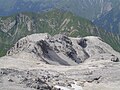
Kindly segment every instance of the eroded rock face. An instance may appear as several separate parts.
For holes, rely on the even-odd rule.
[[[16,33],[17,31],[17,29],[20,27],[17,27],[23,23],[26,23],[24,24],[28,27],[26,27],[28,32],[29,31],[34,31],[35,30],[34,26],[35,27],[33,20],[31,20],[29,16],[22,14],[18,14],[15,18],[13,17],[9,17],[6,19],[0,20],[0,29],[5,33],[9,33],[9,35],[12,35],[15,36],[13,35],[17,33],[12,34],[11,34],[8,32],[13,29],[16,28]]]
[[[0,25],[1,25],[0,29],[4,32],[6,33],[7,32],[14,27],[17,22],[15,21],[17,20],[12,20],[8,18],[8,19],[1,21]]]

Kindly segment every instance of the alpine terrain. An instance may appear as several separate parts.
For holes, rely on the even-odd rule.
[[[0,80],[0,84],[1,90],[102,90],[119,90],[120,79],[119,74],[120,76],[120,61],[119,63],[120,57],[120,53],[117,52],[113,50],[111,46],[102,41],[100,37],[90,36],[79,38],[74,38],[66,36],[67,35],[60,34],[53,36],[50,35],[46,33],[42,33],[38,34],[35,34],[29,35],[21,39],[8,51],[6,56],[2,57],[0,60]]]
[[[120,0],[0,0],[0,90],[120,90]]]

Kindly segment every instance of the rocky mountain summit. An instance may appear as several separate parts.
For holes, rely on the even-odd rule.
[[[113,50],[111,46],[102,41],[103,40],[99,37],[92,36],[82,37],[77,38],[69,37],[65,34],[59,34],[52,36],[46,33],[42,33],[38,34],[35,34],[29,35],[23,38],[16,42],[16,44],[7,52],[6,56],[0,58],[0,90],[119,90],[120,88],[119,86],[120,82],[120,68],[120,61],[119,63],[120,57],[120,53],[119,53]]]
[[[46,33],[44,34],[35,34],[28,36],[25,37],[19,40],[7,53],[8,56],[13,56],[18,54],[18,56],[22,56],[23,59],[25,55],[26,60],[27,58],[28,60],[30,56],[38,60],[39,58],[42,62],[50,64],[70,65],[74,65],[79,64],[83,62],[87,59],[93,56],[103,54],[113,54],[109,51],[113,49],[108,45],[107,44],[102,42],[99,37],[95,37],[91,36],[82,38],[72,38],[65,35],[60,34],[53,36],[53,37]],[[27,53],[29,54],[28,56],[26,55]]]

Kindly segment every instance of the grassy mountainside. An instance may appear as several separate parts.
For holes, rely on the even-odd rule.
[[[0,53],[1,56],[5,54],[8,49],[19,39],[27,35],[35,33],[44,33],[46,32],[52,35],[54,35],[60,33],[66,32],[69,36],[75,36],[73,37],[82,36],[80,37],[86,36],[90,36],[92,35],[99,36],[106,42],[112,46],[115,50],[120,51],[120,41],[119,36],[116,36],[110,33],[105,32],[105,31],[98,28],[90,21],[86,19],[76,16],[73,14],[69,12],[66,12],[58,10],[53,10],[48,12],[40,14],[28,13],[24,13],[18,14],[11,16],[4,17],[0,17]]]

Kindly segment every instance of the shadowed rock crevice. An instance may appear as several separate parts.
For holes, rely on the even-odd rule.
[[[86,48],[87,46],[87,42],[86,44],[87,41],[88,40],[83,38],[77,41],[77,42],[82,48]]]
[[[46,41],[40,40],[42,41],[39,41],[36,43],[38,47],[39,45],[42,50],[44,55],[48,53],[48,50],[50,50],[50,46]]]

